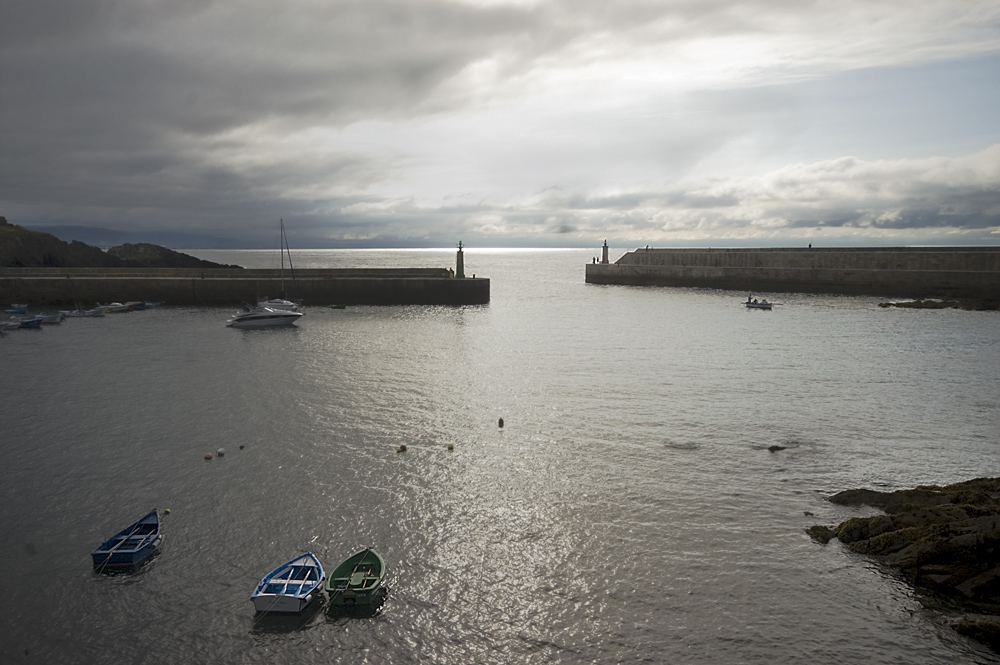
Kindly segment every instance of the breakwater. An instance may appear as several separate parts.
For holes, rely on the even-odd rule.
[[[278,295],[283,285],[286,296],[310,305],[463,305],[486,304],[490,299],[490,280],[485,278],[457,278],[446,268],[380,269],[307,269],[295,271],[295,280],[275,269],[87,268],[0,268],[0,302],[23,302],[38,305],[54,305],[118,301],[164,301],[171,305],[227,306]]]
[[[586,265],[586,283],[597,284],[642,285],[701,287],[749,291],[837,293],[894,297],[942,297],[988,299],[1000,298],[1000,247],[949,247],[945,248],[784,248],[762,249],[638,249],[627,253],[613,263],[596,263]]]

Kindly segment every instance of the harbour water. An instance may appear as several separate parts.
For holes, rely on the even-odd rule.
[[[804,533],[813,524],[834,524],[860,512],[828,503],[827,496],[855,486],[887,490],[1000,475],[1000,322],[995,312],[881,309],[878,298],[758,293],[777,304],[772,312],[745,310],[746,292],[586,285],[583,268],[598,250],[466,250],[465,272],[491,278],[491,304],[471,307],[309,308],[297,328],[241,332],[224,326],[233,309],[166,307],[5,334],[0,341],[3,463],[0,468],[0,567],[6,598],[0,610],[0,661],[7,663],[942,663],[998,663],[1000,655],[953,632],[940,615],[927,611],[904,580],[836,544],[818,545]],[[263,574],[300,551],[312,550],[328,569],[364,545],[376,547],[388,564],[386,601],[374,611],[337,611],[323,605],[299,619],[256,618],[248,596]],[[88,551],[154,506],[165,510],[163,552],[134,575],[94,574]],[[292,252],[296,267],[454,267],[454,249]],[[275,268],[276,252],[189,252],[218,262]]]

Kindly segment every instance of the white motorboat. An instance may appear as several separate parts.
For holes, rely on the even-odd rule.
[[[127,304],[123,304],[119,302],[114,302],[106,304],[97,303],[95,308],[100,308],[106,313],[120,313],[132,311],[132,307]]]
[[[263,307],[251,308],[245,305],[243,311],[237,313],[227,322],[226,326],[237,328],[268,328],[294,325],[298,318],[304,316],[301,312]]]

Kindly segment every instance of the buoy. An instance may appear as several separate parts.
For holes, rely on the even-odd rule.
[[[502,417],[501,417],[498,422],[499,429],[504,427],[504,421]]]
[[[218,457],[221,457],[225,455],[225,450],[224,448],[220,448],[216,453]]]
[[[455,448],[454,447],[453,444],[449,443],[447,447],[448,450],[451,451]]]
[[[401,444],[398,449],[397,452],[406,452],[407,448],[407,447],[405,444]]]
[[[205,453],[204,458],[206,460],[211,460],[213,457],[212,453]]]
[[[171,510],[169,508],[164,510],[164,515],[166,515],[170,514]]]
[[[241,444],[239,447],[240,450],[243,450],[245,446],[244,444]]]

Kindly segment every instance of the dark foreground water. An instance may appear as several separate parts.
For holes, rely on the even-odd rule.
[[[310,309],[296,329],[253,332],[225,328],[230,309],[166,308],[8,333],[0,341],[0,580],[0,663],[997,663],[1000,657],[953,632],[920,604],[905,582],[837,545],[815,545],[803,529],[858,514],[825,501],[832,492],[854,487],[892,489],[1000,474],[1000,319],[996,313],[879,309],[879,298],[761,294],[782,304],[772,312],[744,311],[744,293],[705,290],[587,286],[583,272],[594,251],[467,251],[465,270],[493,280],[489,306]],[[249,595],[264,572],[308,548],[329,568],[358,548],[372,545],[388,562],[388,598],[374,613],[319,610],[298,620],[255,619]],[[135,575],[94,574],[88,551],[154,506],[166,510],[164,552]],[[453,251],[295,253],[296,266],[454,266]],[[206,259],[271,267],[273,252],[197,252]],[[206,463],[202,456],[223,447],[227,455]]]

